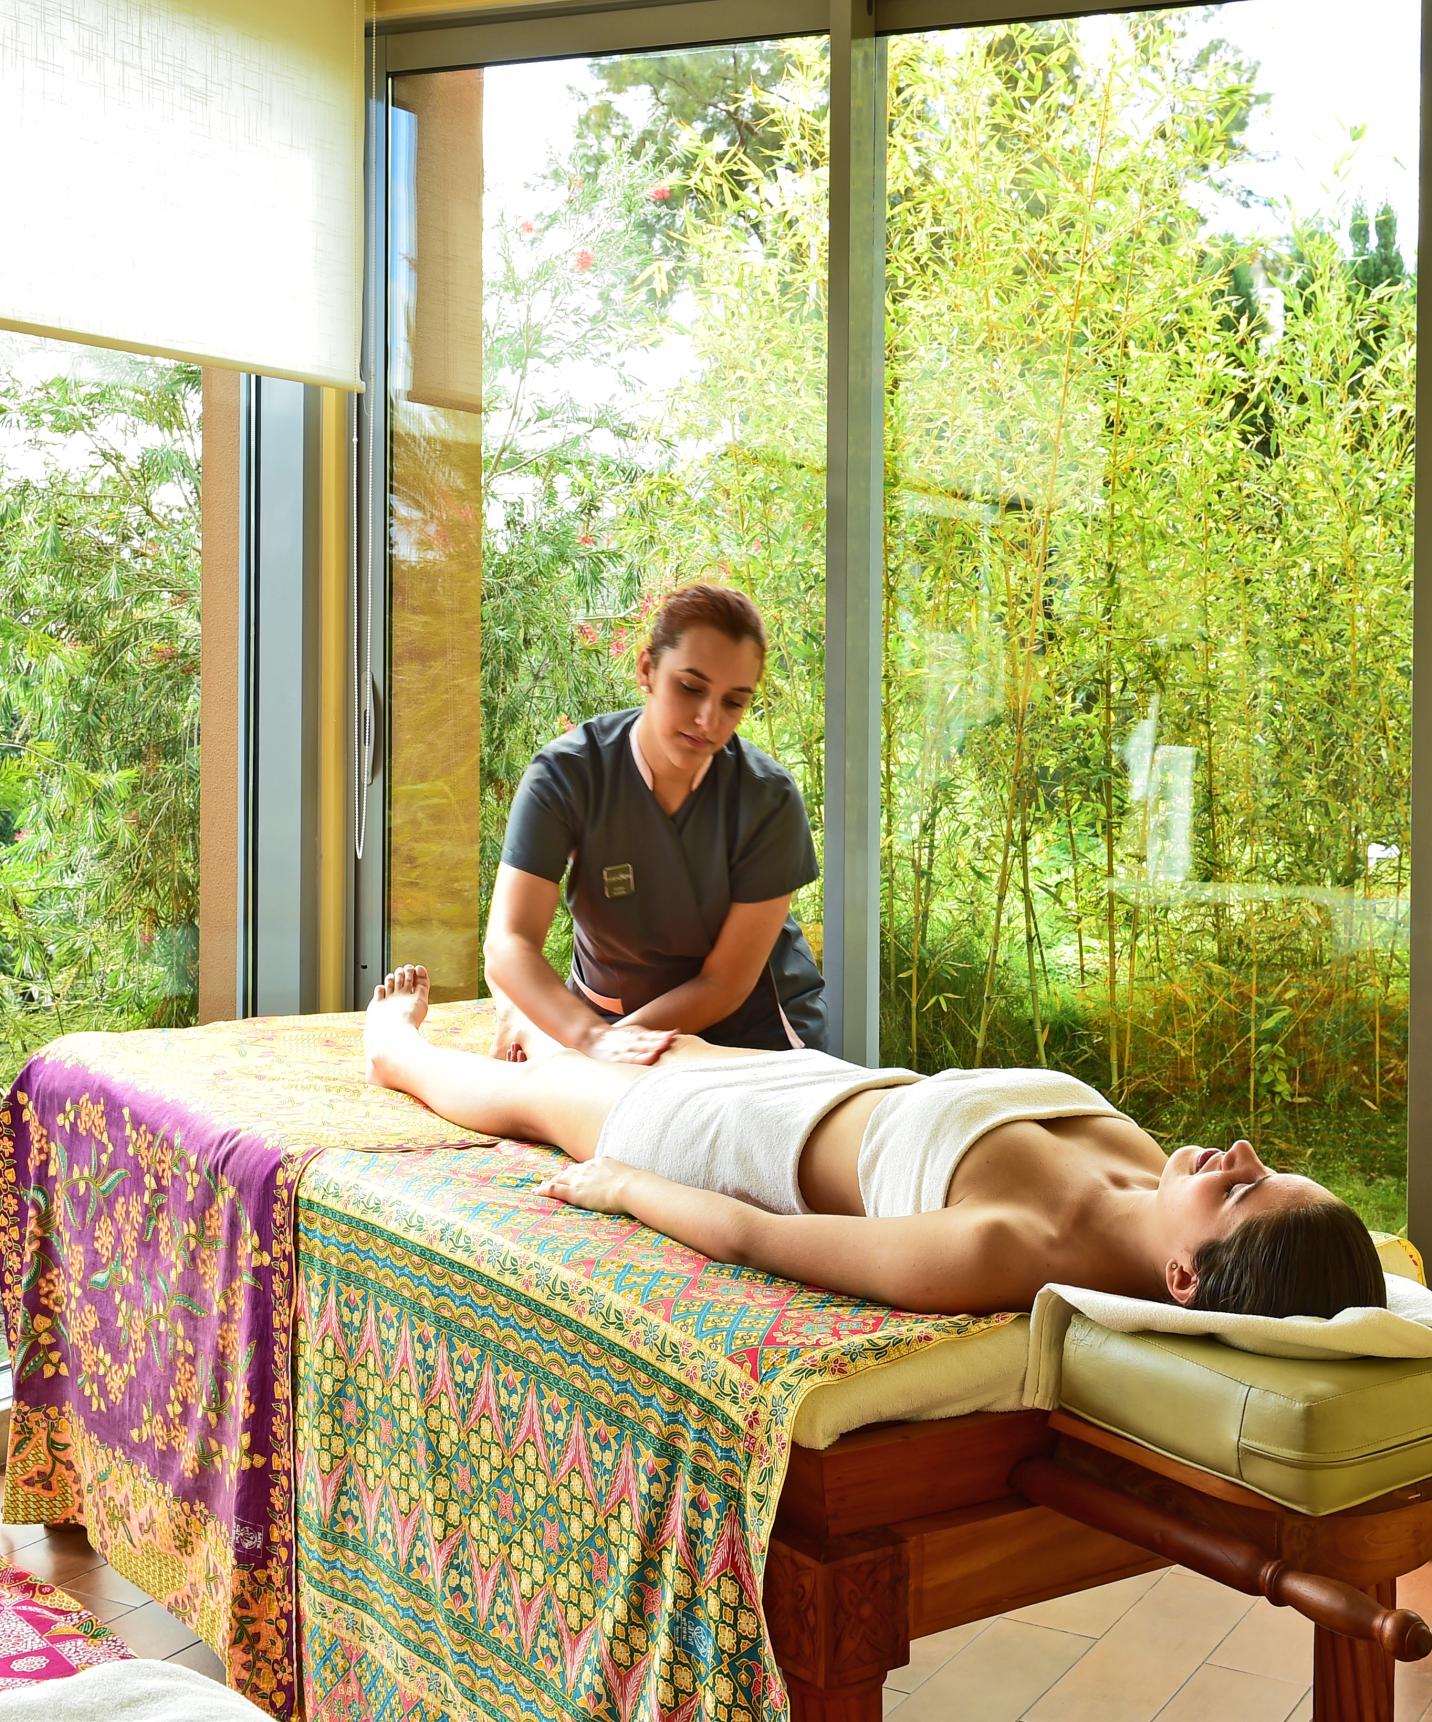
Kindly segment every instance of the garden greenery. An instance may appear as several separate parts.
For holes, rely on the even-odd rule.
[[[1267,211],[1259,239],[1229,236],[1259,77],[1232,47],[1194,37],[1190,13],[1152,13],[1095,33],[1069,22],[889,39],[881,760],[881,1058],[926,1069],[983,1063],[1058,1064],[1092,1080],[1162,1136],[1222,1143],[1243,1132],[1280,1162],[1323,1175],[1378,1222],[1401,1222],[1405,1130],[1415,287],[1388,210]],[[481,880],[490,889],[510,799],[531,752],[586,714],[633,702],[633,656],[653,602],[679,581],[716,574],[753,592],[771,631],[769,674],[744,732],[793,769],[821,840],[823,817],[827,59],[814,40],[591,63],[598,85],[565,158],[546,164],[525,204],[487,206],[481,498],[434,437],[404,454],[403,530],[446,571],[482,569]],[[8,1067],[51,1032],[96,1023],[180,1021],[193,1011],[196,860],[197,483],[194,373],[155,366],[100,384],[5,385],[0,397],[0,721],[0,1050]],[[56,456],[40,473],[8,456],[17,429]],[[820,950],[820,887],[795,905]]]

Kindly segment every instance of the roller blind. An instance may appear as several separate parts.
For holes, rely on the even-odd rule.
[[[0,0],[0,161],[5,162],[5,244],[0,249],[0,327],[348,388],[358,386],[361,271],[362,14],[358,0]]]

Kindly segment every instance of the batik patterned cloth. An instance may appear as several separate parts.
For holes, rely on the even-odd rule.
[[[29,1063],[0,1110],[0,1261],[16,1383],[4,1516],[18,1521],[84,1521],[95,1547],[224,1656],[231,1683],[278,1718],[296,1712],[296,1637],[311,1722],[435,1722],[446,1717],[752,1719],[775,1715],[785,1702],[760,1611],[760,1575],[797,1409],[809,1387],[983,1330],[995,1320],[913,1317],[714,1263],[630,1222],[539,1199],[534,1192],[555,1151],[478,1138],[361,1079],[360,1016],[331,1016],[64,1038]],[[438,1044],[483,1049],[491,1034],[486,1006],[437,1006],[425,1030]]]
[[[298,1208],[298,1566],[309,1722],[441,1722],[452,1717],[751,1722],[781,1714],[787,1702],[761,1614],[761,1576],[797,1408],[810,1387],[984,1330],[1007,1318],[917,1317],[716,1263],[627,1219],[564,1207],[534,1194],[556,1151],[505,1142],[384,1159],[335,1151],[306,1173]]]
[[[0,1108],[0,1265],[14,1378],[14,1403],[3,1511],[9,1522],[84,1522],[96,1549],[225,1657],[231,1684],[278,1717],[289,1713],[294,1692],[290,1382],[293,1289],[292,1201],[300,1170],[318,1151],[339,1141],[381,1148],[467,1139],[405,1098],[363,1084],[358,1017],[263,1019],[193,1029],[67,1036],[29,1062]],[[489,1026],[470,1012],[445,1030],[454,1045],[470,1030],[485,1045]]]
[[[82,1669],[129,1658],[131,1654],[118,1635],[67,1593],[17,1567],[0,1563],[0,1694],[38,1682],[67,1677]],[[64,1714],[58,1704],[56,1714]]]

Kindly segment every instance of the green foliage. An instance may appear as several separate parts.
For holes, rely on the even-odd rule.
[[[90,382],[61,375],[38,384],[0,375],[0,1072],[6,1081],[35,1045],[63,1031],[193,1020],[197,972],[199,569],[198,372],[189,366],[125,364]]]
[[[1218,233],[1208,211],[1256,202],[1242,181],[1245,130],[1263,96],[1254,67],[1227,41],[1190,48],[1188,14],[1150,13],[1101,33],[1057,21],[889,40],[882,803],[882,1056],[920,1066],[1049,1061],[1080,1071],[1164,1133],[1237,1131],[1353,1184],[1367,1170],[1384,1220],[1397,1208],[1383,1150],[1405,1118],[1412,429],[1415,292],[1389,211],[1267,222],[1256,242]],[[488,432],[484,566],[484,877],[494,865],[506,800],[528,755],[569,718],[631,699],[627,662],[646,603],[676,581],[714,570],[759,598],[773,633],[772,673],[746,731],[795,770],[820,835],[823,807],[826,65],[821,45],[795,41],[733,61],[724,49],[599,67],[608,92],[585,117],[551,232],[587,232],[588,272],[563,274],[561,315],[544,319],[535,266],[487,279],[489,382],[512,408],[500,443]],[[566,365],[608,409],[600,428],[522,380]],[[692,365],[665,390],[627,386],[646,360],[685,341]],[[819,945],[819,896],[799,905]]]

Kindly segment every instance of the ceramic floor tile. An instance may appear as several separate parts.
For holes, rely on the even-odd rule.
[[[991,1623],[987,1619],[952,1628],[911,1642],[911,1660],[901,1667],[890,1671],[885,1678],[884,1686],[901,1694],[913,1692],[941,1666],[973,1639]]]
[[[1289,1607],[1276,1607],[1260,1598],[1228,1636],[1206,1659],[1213,1665],[1296,1684],[1300,1690],[1308,1688],[1312,1678],[1313,1624]]]
[[[1427,1618],[1432,1618],[1432,1563],[1398,1579],[1398,1601],[1400,1605],[1412,1609]]]
[[[1397,1722],[1419,1718],[1425,1710],[1432,1707],[1432,1657],[1415,1663],[1399,1663],[1396,1668],[1395,1677],[1396,1710]]]
[[[1206,1663],[1199,1667],[1165,1707],[1157,1712],[1157,1722],[1231,1722],[1284,1722],[1299,1705],[1305,1690],[1304,1684],[1288,1682]]]
[[[0,1523],[0,1555],[7,1555],[18,1549],[41,1540],[45,1537],[46,1529],[43,1525],[25,1524],[13,1525]]]
[[[1017,1722],[1029,1706],[1087,1652],[1092,1641],[1086,1637],[1005,1619],[997,1619],[938,1669],[895,1712],[896,1722]]]
[[[67,1542],[53,1538],[46,1538],[15,1551],[15,1563],[33,1575],[51,1584],[65,1586],[71,1581],[80,1582],[80,1576],[94,1571],[105,1564],[101,1556],[91,1549],[87,1542]]]
[[[1288,1722],[1313,1722],[1313,1700],[1310,1688],[1288,1719]]]
[[[1150,1722],[1253,1605],[1248,1598],[1194,1574],[1177,1569],[1164,1575],[1029,1712],[1031,1722]]]
[[[147,1593],[117,1572],[105,1562],[90,1570],[76,1583],[81,1583],[88,1594],[104,1598],[131,1608],[141,1606],[152,1600]]]
[[[70,1582],[63,1587],[65,1591],[103,1623],[112,1625],[122,1620],[124,1616],[132,1612],[134,1605],[97,1595],[76,1582]]]
[[[1136,1576],[1061,1597],[1012,1612],[1007,1618],[1097,1638],[1109,1630],[1124,1613],[1161,1579],[1162,1571]]]
[[[172,1654],[167,1660],[183,1664],[204,1674],[222,1684],[226,1681],[223,1661],[202,1641],[197,1642]]]
[[[120,1636],[138,1658],[165,1658],[196,1643],[195,1634],[158,1605],[150,1602],[124,1616],[117,1628]]]
[[[890,1716],[904,1701],[906,1695],[902,1692],[885,1687],[882,1691],[882,1718]]]

